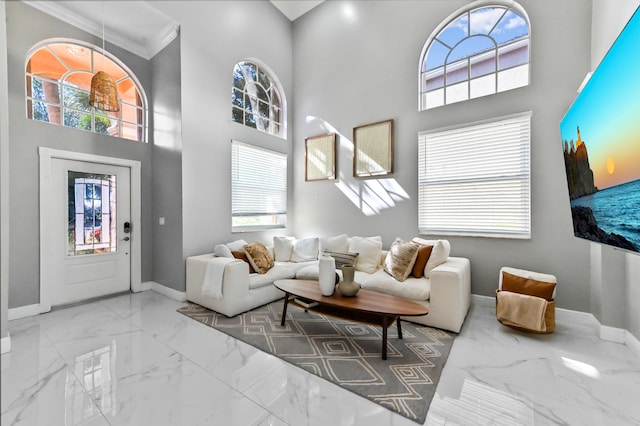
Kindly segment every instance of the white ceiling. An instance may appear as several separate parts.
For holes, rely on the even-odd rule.
[[[179,24],[152,6],[153,1],[129,0],[94,1],[84,0],[70,0],[46,1],[23,0],[23,2],[53,16],[71,24],[98,37],[103,38],[103,21],[104,23],[104,37],[107,41],[132,52],[146,59],[151,58],[170,43],[177,35],[179,31]],[[271,0],[271,3],[292,21],[323,2],[324,0],[283,1]]]
[[[269,0],[275,6],[288,18],[293,21],[315,7],[324,2],[324,0],[306,0],[302,1],[284,0]]]

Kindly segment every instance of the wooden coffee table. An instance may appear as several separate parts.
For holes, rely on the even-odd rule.
[[[317,306],[302,308],[353,321],[362,322],[381,326],[383,331],[382,342],[382,359],[387,360],[387,330],[396,320],[399,339],[402,339],[402,333],[400,316],[420,316],[428,314],[428,309],[422,305],[406,299],[369,290],[361,289],[355,297],[345,297],[340,294],[337,288],[332,296],[322,296],[318,281],[290,279],[284,279],[273,282],[275,286],[286,293],[282,314],[281,325],[284,326],[290,295],[317,302]]]

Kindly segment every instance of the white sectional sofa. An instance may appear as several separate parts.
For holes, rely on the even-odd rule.
[[[188,257],[186,269],[186,299],[230,317],[284,297],[284,293],[273,285],[274,280],[291,278],[306,279],[318,279],[318,261],[301,255],[293,255],[287,259],[278,247],[280,240],[268,248],[275,259],[274,265],[263,274],[249,272],[250,267],[246,261],[230,257],[216,248],[217,253]],[[449,243],[445,240],[437,240],[440,246],[445,245],[445,257],[432,268],[428,277],[416,278],[410,277],[401,282],[386,272],[384,266],[388,251],[380,249],[376,254],[377,261],[374,265],[356,264],[355,280],[360,283],[362,288],[406,298],[428,307],[430,314],[420,317],[408,317],[402,319],[455,332],[460,331],[470,304],[470,259],[449,256]],[[320,246],[315,249],[317,253],[321,253],[336,240],[325,239],[324,248],[321,239]],[[361,237],[350,237],[350,243]],[[215,291],[211,291],[211,286],[216,287]],[[429,243],[428,239],[420,242]]]

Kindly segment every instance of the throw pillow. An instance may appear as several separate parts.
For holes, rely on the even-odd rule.
[[[219,257],[226,257],[230,258],[233,257],[232,252],[225,244],[219,244],[214,247],[214,254]]]
[[[249,261],[247,254],[243,251],[234,251],[232,252],[231,252],[233,257],[242,261],[246,262],[249,268],[249,273],[253,273],[257,272],[255,270]]]
[[[334,258],[335,262],[336,269],[340,269],[342,266],[347,265],[354,266],[356,262],[359,255],[358,253],[343,252],[324,250],[322,254],[330,256]]]
[[[319,238],[315,237],[313,238],[299,239],[294,242],[291,257],[291,262],[301,262],[317,260],[319,251]]]
[[[423,245],[432,245],[433,247],[431,254],[425,266],[424,273],[424,277],[430,278],[430,274],[433,269],[443,263],[448,259],[450,252],[450,244],[448,240],[428,240],[416,237],[411,241]]]
[[[247,243],[245,240],[241,239],[231,242],[225,244],[229,249],[231,252],[236,251],[242,251],[244,247]]]
[[[507,272],[503,271],[502,282],[502,290],[543,298],[549,301],[553,300],[553,293],[557,283],[539,281],[531,278],[523,277],[511,274]]]
[[[419,248],[417,254],[416,260],[413,267],[412,272],[412,276],[416,278],[420,278],[424,276],[424,270],[433,249],[433,246],[429,245],[419,245]]]
[[[347,234],[343,234],[336,236],[332,237],[320,238],[320,252],[328,251],[343,252],[347,252],[348,248],[349,242]]]
[[[419,246],[414,243],[405,241],[399,238],[396,238],[389,250],[385,259],[384,266],[384,270],[398,281],[402,282],[406,280],[406,279],[412,271],[418,252]]]
[[[274,261],[290,261],[292,253],[295,237],[273,237],[273,241]]]
[[[368,237],[363,237],[355,236],[350,239],[349,244],[348,252],[359,253],[355,266],[355,269],[367,273],[374,273],[378,269],[380,262],[382,246],[382,239],[380,236]]]
[[[269,251],[262,243],[258,242],[254,242],[244,246],[244,250],[247,255],[249,262],[256,272],[260,274],[264,274],[270,269],[274,266],[274,261]]]

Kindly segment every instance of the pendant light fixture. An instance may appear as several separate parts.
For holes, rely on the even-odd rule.
[[[93,107],[108,112],[116,112],[120,111],[120,107],[118,101],[116,84],[110,75],[106,73],[106,62],[105,35],[104,12],[104,2],[101,2],[102,10],[102,40],[103,70],[96,73],[92,76],[89,104]]]

